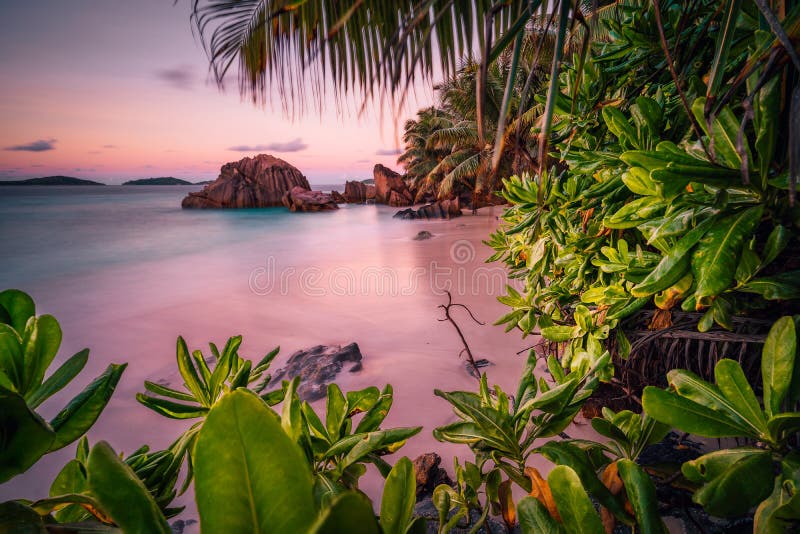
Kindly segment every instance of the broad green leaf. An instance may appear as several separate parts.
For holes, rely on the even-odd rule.
[[[139,533],[145,534],[156,533],[171,534],[171,530],[164,517],[147,489],[130,467],[126,465],[106,442],[100,441],[92,449],[88,458],[88,485],[90,493],[98,502],[103,509],[125,533]]]
[[[339,534],[343,533],[380,534],[381,530],[376,519],[369,500],[364,494],[348,491],[339,496],[323,511],[318,520],[309,530],[309,534]],[[282,532],[278,530],[269,530],[269,532]]]
[[[619,475],[623,482],[628,499],[633,507],[637,523],[642,532],[651,533],[666,533],[667,530],[659,514],[658,503],[655,487],[649,475],[633,461],[626,459],[620,459],[618,465]]]
[[[281,425],[286,435],[296,442],[300,443],[306,428],[303,424],[302,410],[300,401],[296,394],[296,389],[300,382],[300,376],[295,376],[286,391],[283,403],[281,419]]]
[[[416,498],[416,478],[412,462],[404,456],[393,467],[385,481],[381,503],[380,523],[383,534],[404,534],[412,519]]]
[[[655,419],[685,432],[707,437],[740,437],[746,432],[741,427],[719,412],[675,394],[649,385],[644,391],[642,401],[645,412]]]
[[[356,427],[356,432],[370,432],[378,429],[383,421],[386,417],[393,403],[393,391],[392,386],[387,384],[382,391],[378,400],[367,412]]]
[[[28,469],[45,454],[50,450],[51,445],[55,438],[55,434],[48,424],[37,414],[29,408],[22,397],[16,393],[0,387],[0,437],[0,483],[4,482]]]
[[[732,169],[740,169],[742,159],[736,149],[736,143],[739,127],[739,122],[728,106],[722,108],[712,122],[710,130],[704,115],[704,109],[707,98],[701,97],[696,99],[692,105],[692,111],[706,134],[713,142],[713,147],[719,164]],[[745,146],[749,161],[753,161],[748,146]]]
[[[22,378],[22,370],[24,366],[22,344],[22,340],[18,333],[9,325],[0,323],[0,369],[12,384],[14,390],[19,390]]]
[[[523,411],[529,406],[548,413],[557,414],[561,413],[567,405],[571,403],[580,384],[578,378],[570,378],[563,383],[556,386],[545,392],[542,392],[533,399],[522,406],[521,411]]]
[[[764,403],[767,413],[771,415],[779,413],[784,399],[790,386],[794,370],[797,348],[797,338],[794,320],[788,315],[777,320],[772,326],[766,339],[762,353],[762,372]]]
[[[670,287],[679,281],[689,268],[689,252],[703,237],[713,223],[713,218],[701,223],[684,235],[668,253],[664,256],[656,267],[636,286],[631,290],[631,294],[636,297],[646,297]]]
[[[342,436],[342,427],[347,416],[347,401],[340,388],[334,383],[330,383],[327,389],[326,414],[326,427],[331,440],[336,441]]]
[[[800,282],[798,279],[799,271],[790,271],[767,277],[760,277],[752,279],[745,285],[739,288],[739,291],[758,294],[767,300],[795,300],[800,299]]]
[[[756,397],[746,378],[740,365],[736,361],[729,359],[721,359],[715,367],[715,378],[717,386],[724,396],[735,408],[740,416],[762,432],[766,432],[766,420]]]
[[[380,397],[380,390],[376,387],[372,386],[362,390],[347,392],[346,395],[348,410],[348,415],[351,416],[367,411],[374,406]]]
[[[26,395],[41,384],[45,373],[55,356],[61,343],[62,332],[58,323],[55,318],[49,315],[42,315],[31,320],[26,327],[23,339],[23,358],[22,379],[20,392]]]
[[[529,496],[527,496],[517,503],[517,513],[521,530],[523,534],[559,534],[565,531],[563,527],[554,519],[550,515],[545,506],[536,499]]]
[[[703,483],[708,482],[721,475],[733,465],[742,459],[755,454],[762,454],[766,451],[753,447],[740,447],[736,448],[717,450],[690,461],[683,463],[681,467],[682,474],[690,481],[698,483]]]
[[[76,377],[85,366],[88,360],[89,349],[84,349],[71,357],[65,362],[36,389],[30,392],[26,399],[30,407],[34,409],[51,396],[62,389]]]
[[[51,484],[49,492],[50,497],[55,497],[61,495],[82,493],[88,491],[88,480],[84,465],[78,459],[74,459],[67,462]],[[86,510],[77,504],[73,504],[57,510],[53,514],[58,521],[63,523],[78,522],[88,518],[90,515]]]
[[[771,232],[764,246],[763,255],[763,265],[767,265],[774,261],[777,257],[785,248],[788,244],[792,236],[790,231],[781,225],[776,225]]]
[[[716,476],[707,476],[703,478],[709,481],[693,494],[693,501],[702,505],[710,514],[722,517],[735,516],[741,515],[743,511],[748,510],[768,497],[772,490],[774,477],[771,454],[766,450],[745,455],[731,464]]]
[[[11,320],[9,325],[20,334],[24,332],[28,319],[34,316],[35,312],[35,304],[31,297],[25,293],[18,290],[11,289],[0,292],[0,304],[6,311]]]
[[[548,482],[560,516],[567,532],[579,534],[601,534],[605,532],[599,516],[585,491],[577,474],[570,468],[566,466],[557,466],[549,473]]]
[[[697,284],[695,295],[698,306],[706,306],[710,304],[712,299],[730,286],[734,279],[740,251],[744,241],[752,235],[756,228],[763,212],[763,206],[756,206],[722,219],[715,223],[702,238],[692,256],[692,271]]]
[[[68,404],[50,423],[56,434],[55,440],[51,445],[50,451],[57,450],[71,443],[87,432],[97,419],[110,399],[125,369],[128,364],[111,364],[105,371],[88,385],[84,390],[71,400]]]
[[[186,343],[182,336],[178,336],[176,346],[176,357],[180,373],[188,389],[194,396],[196,401],[207,407],[214,401],[209,399],[209,393],[202,384],[193,363]]]
[[[195,492],[202,531],[207,532],[254,533],[279,532],[307,532],[314,521],[313,482],[311,472],[301,450],[283,431],[276,415],[253,393],[243,389],[239,389],[223,396],[211,410],[199,434],[194,454]]]
[[[579,336],[579,327],[575,326],[555,325],[557,326],[550,326],[541,328],[541,336],[550,341],[559,342],[568,341]]]

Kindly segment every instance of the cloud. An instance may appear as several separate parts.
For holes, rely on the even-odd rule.
[[[369,163],[372,161],[369,159],[363,158],[365,159],[362,159],[356,160],[356,163]]]
[[[7,147],[3,150],[10,151],[17,151],[40,152],[54,150],[55,148],[56,139],[49,139],[47,140],[37,140],[29,143]]]
[[[191,66],[184,65],[166,69],[161,69],[155,72],[156,77],[174,88],[185,90],[191,89],[194,85],[196,78],[194,70]]]
[[[394,148],[396,149],[380,149],[375,152],[375,154],[381,156],[385,156],[398,155],[402,153],[402,150],[398,148]]]
[[[286,152],[297,152],[305,150],[308,146],[300,137],[286,142],[274,142],[269,144],[247,145],[238,145],[227,148],[231,151],[242,152],[258,152],[263,151]]]
[[[102,148],[107,149],[114,149],[118,148],[117,145],[110,144],[109,144],[102,145]]]

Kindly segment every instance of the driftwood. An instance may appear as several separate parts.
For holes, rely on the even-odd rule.
[[[461,329],[451,315],[451,308],[458,307],[465,309],[472,320],[479,325],[485,324],[477,319],[466,305],[452,302],[452,294],[447,290],[448,303],[437,306],[445,311],[445,317],[437,320],[441,322],[448,321],[452,324],[461,340],[464,347],[459,353],[459,357],[466,352],[468,363],[474,373],[470,373],[477,378],[480,379],[481,374],[479,369],[482,362],[476,361],[463,333]]]

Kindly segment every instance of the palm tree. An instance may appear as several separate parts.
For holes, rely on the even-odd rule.
[[[320,109],[326,88],[332,87],[337,98],[355,95],[364,99],[390,97],[402,105],[408,88],[420,77],[429,81],[438,68],[448,78],[455,77],[463,57],[476,64],[474,76],[475,128],[481,152],[491,137],[490,111],[500,114],[496,119],[495,152],[501,153],[511,106],[525,31],[535,15],[553,28],[556,41],[552,61],[557,69],[566,36],[572,2],[564,0],[549,3],[538,0],[405,0],[388,2],[384,0],[193,0],[193,20],[209,57],[213,74],[220,86],[237,63],[240,93],[256,102],[265,103],[275,87],[285,111],[293,114],[313,104]],[[490,65],[510,49],[510,60],[496,109],[492,110]],[[542,115],[542,140],[549,134],[552,101],[548,100]],[[478,182],[478,190],[492,181]]]

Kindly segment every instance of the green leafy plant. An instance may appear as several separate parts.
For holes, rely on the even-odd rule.
[[[651,417],[686,432],[709,437],[745,437],[754,445],[715,451],[683,465],[682,472],[687,479],[700,485],[692,498],[714,516],[737,516],[757,505],[755,525],[755,532],[779,532],[800,521],[800,510],[797,506],[795,496],[800,477],[800,464],[796,453],[791,446],[800,427],[800,412],[792,411],[800,393],[800,368],[796,365],[797,341],[795,319],[787,316],[778,320],[771,329],[764,346],[761,369],[762,373],[763,401],[759,401],[737,361],[726,359],[720,360],[715,367],[716,384],[711,384],[684,370],[672,370],[668,376],[670,390],[646,387],[643,398],[644,409]]]
[[[85,349],[72,356],[45,378],[61,344],[62,332],[57,320],[49,315],[36,316],[34,301],[26,294],[17,290],[0,291],[0,432],[3,437],[0,441],[0,482],[4,482],[28,469],[45,454],[63,448],[81,437],[94,423],[107,404],[126,366],[112,364],[77,395],[48,423],[35,410],[50,397],[72,382],[87,363],[89,351]]]
[[[453,405],[454,410],[460,421],[434,429],[434,437],[441,441],[466,444],[475,452],[479,467],[489,459],[520,486],[530,491],[530,482],[525,474],[527,459],[533,451],[534,442],[539,439],[557,435],[569,425],[598,382],[594,373],[598,367],[586,367],[580,372],[565,374],[552,356],[547,362],[556,383],[551,387],[543,378],[537,382],[534,372],[537,357],[531,351],[516,394],[512,399],[496,385],[493,392],[488,386],[485,373],[481,379],[479,393],[461,391],[447,392],[435,390],[435,394],[443,398]],[[598,365],[606,365],[609,355],[605,354]]]
[[[288,385],[282,407],[281,422],[287,434],[300,445],[315,476],[315,492],[319,501],[329,500],[345,489],[357,489],[359,479],[366,471],[366,463],[374,464],[383,477],[388,477],[391,467],[382,457],[398,450],[411,437],[419,433],[422,427],[380,429],[393,403],[393,391],[390,384],[381,391],[373,387],[344,394],[336,384],[330,384],[327,389],[326,410],[324,419],[317,415],[309,403],[298,399],[296,391],[300,377],[296,377]]]
[[[238,351],[242,341],[241,335],[229,338],[221,352],[214,343],[209,343],[211,367],[205,355],[199,349],[190,353],[185,341],[180,335],[177,340],[176,357],[178,368],[186,389],[181,391],[150,381],[143,383],[148,393],[137,393],[136,398],[141,404],[166,417],[176,419],[202,419],[186,430],[169,448],[179,465],[186,459],[189,470],[180,493],[186,491],[193,477],[193,461],[191,453],[204,418],[211,408],[224,393],[239,388],[250,387],[271,405],[279,403],[285,391],[281,388],[264,393],[272,377],[267,372],[272,361],[280,351],[279,346],[269,352],[256,364],[239,356]]]
[[[171,530],[151,493],[129,465],[123,461],[106,442],[100,441],[88,451],[85,440],[79,448],[78,459],[71,461],[59,475],[50,491],[56,495],[30,503],[11,501],[0,505],[5,508],[5,513],[0,514],[0,528],[23,529],[27,532],[46,532],[48,525],[63,529],[90,529],[94,531],[109,531],[113,525],[128,533],[170,533]],[[72,522],[84,519],[86,515],[80,510],[85,510],[100,523],[78,525],[74,524],[54,525],[55,520]]]
[[[290,532],[305,533],[341,532],[390,533],[424,532],[424,521],[412,519],[416,483],[410,461],[402,458],[389,472],[384,488],[380,520],[376,520],[371,504],[364,495],[350,490],[343,490],[330,500],[318,503],[314,496],[314,475],[302,449],[282,424],[281,419],[254,393],[241,389],[225,394],[211,410],[197,440],[195,492],[203,530],[233,532]]]
[[[170,518],[180,513],[185,507],[173,508],[169,506],[177,494],[176,486],[180,472],[181,463],[170,450],[151,452],[148,446],[142,446],[124,459],[124,463],[130,467],[138,479],[142,482],[165,517]],[[66,463],[54,480],[50,488],[50,497],[55,498],[63,495],[83,493],[89,489],[89,465],[88,460],[90,453],[88,439],[84,437],[78,442],[75,459]],[[52,516],[60,523],[77,523],[92,517],[92,513],[78,503],[58,509]]]

